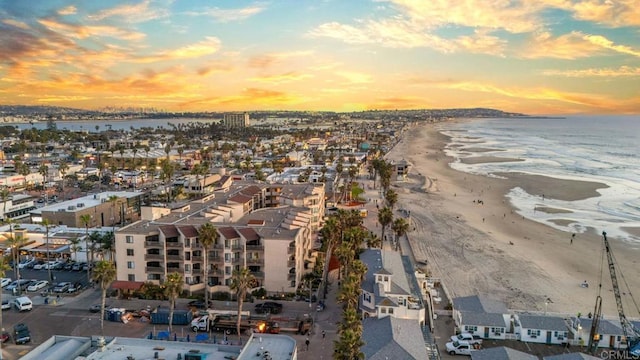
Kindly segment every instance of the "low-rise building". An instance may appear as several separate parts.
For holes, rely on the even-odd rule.
[[[384,317],[389,316],[404,319],[411,319],[423,326],[425,315],[425,308],[422,302],[421,291],[415,277],[413,267],[407,257],[393,251],[386,251],[378,249],[367,249],[360,254],[360,260],[368,267],[362,283],[360,307],[366,317]]]
[[[474,296],[460,297],[452,299],[453,308],[452,312],[457,332],[466,332],[478,335],[486,339],[505,339],[507,330],[510,329],[511,319],[511,314],[507,309],[505,304],[499,301],[488,298],[484,296],[472,295]]]

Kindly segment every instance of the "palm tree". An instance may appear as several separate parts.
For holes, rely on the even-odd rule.
[[[398,201],[398,195],[393,189],[389,189],[385,194],[385,199],[388,207],[392,209],[392,211],[395,205]]]
[[[3,219],[2,217],[3,223],[6,222],[7,214],[6,216],[6,211],[7,201],[11,198],[11,194],[7,188],[2,188],[0,191],[0,198],[3,202]]]
[[[12,268],[5,262],[5,258],[4,256],[0,256],[0,278],[4,278],[6,276],[6,272],[10,270]],[[0,330],[4,329],[3,322],[2,313],[0,310]],[[0,359],[2,359],[2,344],[0,341]],[[0,303],[2,303],[2,291],[0,291]]]
[[[7,246],[11,248],[11,254],[14,264],[15,264],[14,269],[14,274],[16,279],[20,279],[20,271],[17,265],[19,262],[19,257],[20,249],[27,243],[28,239],[21,234],[14,234],[12,224],[10,224],[10,235],[5,235],[6,241]]]
[[[64,193],[64,189],[65,179],[68,169],[69,171],[69,166],[67,162],[64,160],[63,160],[59,163],[58,168],[62,178],[61,187],[63,193]]]
[[[101,291],[101,315],[100,319],[101,333],[104,337],[104,316],[106,304],[106,293],[111,284],[116,278],[116,271],[115,264],[110,261],[97,261],[93,274],[92,280],[96,282],[100,285]]]
[[[87,277],[88,281],[91,281],[91,276],[90,272],[91,266],[89,262],[89,253],[91,252],[92,255],[93,248],[92,250],[93,245],[90,246],[89,243],[88,228],[91,221],[91,215],[89,214],[84,214],[80,216],[80,220],[81,222],[85,228],[85,241],[86,257],[87,257],[86,261],[89,263],[87,267]]]
[[[241,321],[243,301],[247,291],[250,287],[255,281],[254,275],[250,272],[248,268],[239,268],[241,269],[234,270],[232,274],[230,289],[235,291],[238,305],[237,322],[236,329],[240,341],[241,339]]]
[[[47,262],[48,278],[50,283],[52,283],[53,278],[52,277],[51,267],[49,263],[50,259],[50,254],[51,250],[49,246],[49,232],[50,222],[47,218],[42,220],[42,225],[45,226],[46,232],[46,237],[47,257]]]
[[[111,219],[110,219],[112,223],[112,232],[115,232],[115,218],[114,214],[115,208],[118,202],[119,198],[118,196],[114,195],[110,195],[108,198],[108,202],[112,205],[111,208]]]
[[[399,238],[406,234],[409,228],[409,224],[402,218],[396,218],[392,224],[392,228],[396,236],[396,250],[398,250],[399,246]]]
[[[382,244],[384,240],[385,232],[386,228],[392,223],[393,219],[393,214],[392,210],[388,207],[383,207],[378,214],[378,220],[380,224],[382,229],[381,232],[381,237]]]
[[[167,278],[164,283],[164,288],[165,294],[169,299],[170,304],[169,323],[169,333],[173,332],[173,316],[175,308],[176,300],[181,293],[183,288],[183,274],[176,272],[174,272],[167,275]]]
[[[205,288],[205,304],[208,308],[209,300],[209,287],[208,270],[209,272],[208,254],[209,248],[218,241],[220,236],[216,228],[212,223],[206,223],[200,227],[199,231],[199,240],[202,245],[203,249],[204,274]]]
[[[78,237],[74,237],[70,239],[69,238],[70,246],[70,250],[74,255],[74,260],[77,261],[77,252],[83,249],[81,248],[80,244],[79,246],[80,240]]]

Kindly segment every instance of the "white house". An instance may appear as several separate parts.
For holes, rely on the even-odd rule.
[[[596,333],[599,335],[599,341],[597,346],[601,348],[622,349],[626,348],[626,341],[624,341],[624,334],[619,322],[620,321],[601,319]],[[593,319],[572,317],[569,324],[574,338],[578,340],[580,345],[588,345],[591,327]]]
[[[527,342],[550,344],[564,344],[568,342],[568,326],[563,318],[554,316],[528,315],[516,315],[515,331],[519,336],[519,340]]]
[[[490,299],[484,296],[472,295],[474,296],[460,297],[452,299],[453,307],[452,313],[455,323],[458,332],[469,332],[480,336],[485,339],[506,339],[506,332],[511,330],[511,317],[504,303]]]
[[[537,356],[525,353],[508,347],[500,346],[477,351],[471,352],[471,360],[538,360]]]
[[[360,254],[360,259],[367,267],[367,271],[361,285],[361,296],[360,307],[365,317],[379,317],[392,316],[397,318],[418,320],[421,326],[424,322],[425,314],[425,308],[422,302],[420,289],[415,278],[413,268],[408,257],[402,256],[396,252],[377,249],[367,249]]]

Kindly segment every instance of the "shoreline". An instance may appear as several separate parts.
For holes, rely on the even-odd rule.
[[[407,182],[395,184],[400,197],[399,205],[411,210],[415,231],[410,231],[408,235],[416,260],[427,260],[432,276],[441,278],[453,296],[485,294],[505,302],[510,309],[556,312],[566,314],[587,313],[593,311],[600,277],[601,252],[603,247],[601,235],[592,230],[572,238],[572,233],[561,231],[518,215],[505,195],[517,185],[531,193],[555,198],[577,199],[590,197],[605,184],[556,179],[550,177],[511,174],[505,179],[469,174],[452,169],[449,164],[453,159],[445,155],[444,148],[450,139],[438,131],[439,124],[417,124],[407,130],[400,141],[385,157],[389,160],[399,160],[403,158],[413,164]],[[610,239],[619,272],[631,272],[639,252],[614,239]],[[608,317],[618,315],[609,275],[606,269],[602,276],[603,300],[603,314]],[[632,289],[638,289],[640,279],[634,277],[626,279]],[[589,288],[583,288],[579,285],[586,280],[593,285]],[[560,217],[563,210],[544,208],[545,212],[558,211]]]

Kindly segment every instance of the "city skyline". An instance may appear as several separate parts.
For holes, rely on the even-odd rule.
[[[442,0],[204,1],[147,0],[95,2],[60,0],[37,2],[0,0],[0,104],[47,105],[92,109],[110,106],[152,107],[172,111],[327,110],[340,112],[365,110],[482,107],[533,114],[608,113],[640,113],[640,10],[632,0],[606,1],[593,0],[451,1]]]

